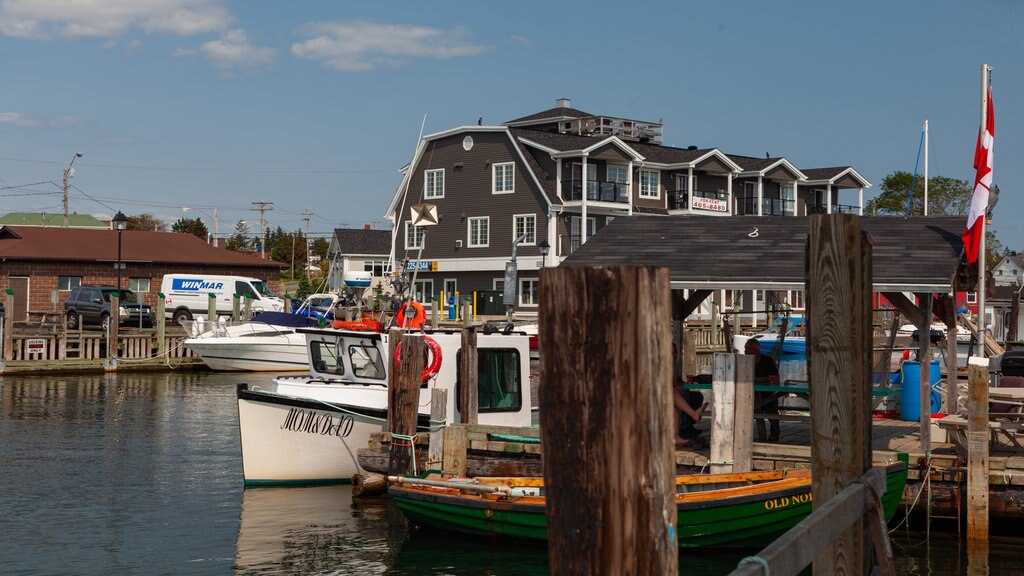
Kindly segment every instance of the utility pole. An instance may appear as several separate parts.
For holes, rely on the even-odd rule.
[[[306,261],[305,265],[307,281],[311,281],[310,265],[310,249],[309,226],[310,218],[311,214],[308,209],[304,209],[305,232],[306,254]]]
[[[80,152],[76,152],[72,158],[67,169],[63,170],[63,202],[64,218],[63,227],[68,227],[69,223],[69,208],[68,197],[69,179],[74,176],[75,172],[73,165],[76,159],[84,155]]]
[[[255,206],[252,210],[258,211],[260,216],[260,246],[261,258],[265,258],[265,212],[273,210],[273,202],[262,200],[258,201],[250,202]]]

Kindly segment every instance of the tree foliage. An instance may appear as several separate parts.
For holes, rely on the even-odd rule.
[[[171,227],[172,232],[192,234],[205,241],[209,237],[209,232],[205,224],[198,218],[187,218],[181,217]]]
[[[244,220],[240,220],[235,226],[234,234],[227,240],[226,247],[229,250],[244,252],[251,252],[254,247],[254,241],[250,238],[250,234],[248,226]]]
[[[896,171],[885,177],[880,185],[881,194],[868,202],[865,208],[865,214],[902,215],[907,213],[907,201],[913,184],[913,199],[911,206],[910,215],[922,215],[924,204],[924,178],[920,175],[915,176],[905,171]],[[933,176],[928,179],[928,215],[966,215],[969,209],[972,191],[967,181],[941,176]]]
[[[128,220],[126,228],[128,230],[149,231],[166,232],[168,228],[166,223],[149,213],[144,213],[136,215],[128,216]]]

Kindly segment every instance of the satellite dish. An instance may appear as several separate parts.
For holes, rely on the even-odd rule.
[[[410,220],[413,226],[427,226],[439,224],[439,218],[437,212],[437,206],[434,204],[418,204],[410,207]]]

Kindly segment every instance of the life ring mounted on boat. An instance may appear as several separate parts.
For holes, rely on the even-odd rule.
[[[406,328],[417,329],[422,328],[426,320],[425,310],[421,303],[411,300],[401,305],[396,314],[396,324],[401,328]],[[411,307],[416,313],[411,316],[406,316],[406,310]]]
[[[430,352],[430,362],[423,371],[421,377],[421,382],[426,382],[437,375],[442,363],[442,353],[441,348],[437,342],[429,336],[424,336],[424,343]],[[402,345],[400,342],[395,349],[395,366],[396,370],[400,366],[401,352]]]

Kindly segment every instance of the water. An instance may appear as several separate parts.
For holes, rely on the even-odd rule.
[[[542,546],[453,536],[412,527],[382,499],[354,502],[348,486],[243,490],[233,385],[239,381],[258,383],[269,378],[262,375],[172,373],[137,375],[3,378],[0,394],[0,574],[256,574],[523,575],[548,573],[546,552]],[[934,536],[929,546],[918,533],[894,533],[899,569],[904,574],[965,574],[966,554],[954,539]],[[681,572],[696,575],[727,574],[747,552],[687,552],[680,558]],[[992,574],[1024,574],[1018,566],[1022,540],[993,540],[990,558]]]

